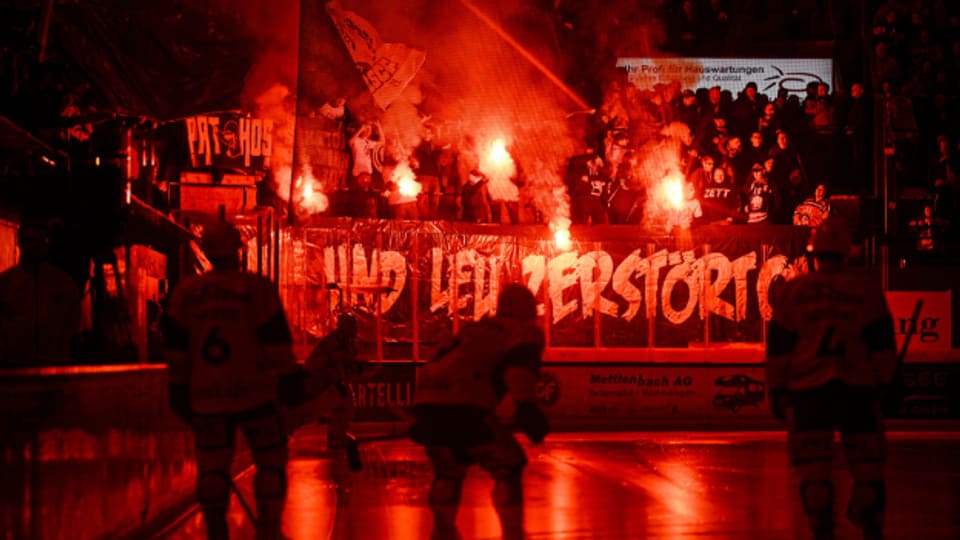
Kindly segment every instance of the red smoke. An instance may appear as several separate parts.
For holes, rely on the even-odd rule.
[[[565,116],[579,107],[458,0],[368,1],[340,1],[342,9],[351,10],[370,21],[385,42],[397,42],[426,51],[427,60],[409,88],[386,112],[357,105],[353,110],[363,121],[378,113],[388,141],[388,153],[402,162],[419,140],[425,115],[436,126],[438,139],[461,147],[469,134],[481,149],[496,137],[510,141],[510,153],[528,178],[527,194],[547,220],[570,215],[560,175],[567,158],[581,149],[569,132]],[[245,84],[244,101],[249,110],[275,121],[273,169],[278,182],[288,181],[292,154],[292,132],[299,43],[299,0],[215,0],[220,10],[234,15],[243,30],[255,41],[257,53]],[[556,70],[560,63],[546,19],[539,24],[516,24],[537,14],[536,1],[494,2],[489,0],[472,2],[516,38],[544,65]],[[318,105],[341,96],[353,103],[362,101],[349,92],[360,78],[341,43],[323,44],[321,54],[342,56],[337,61],[323,64],[325,72],[315,77],[322,88],[301,88],[300,100]],[[327,20],[308,22],[303,31],[338,39]],[[277,189],[282,198],[288,195],[286,184]],[[284,97],[283,87],[291,93]]]

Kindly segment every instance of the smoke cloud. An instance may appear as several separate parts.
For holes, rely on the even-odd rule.
[[[560,174],[568,158],[581,149],[567,124],[566,116],[579,108],[571,98],[466,6],[466,0],[336,1],[339,8],[352,11],[367,19],[377,30],[384,42],[398,42],[427,52],[427,59],[414,81],[385,112],[371,105],[359,74],[323,9],[323,2],[305,3],[304,50],[300,51],[300,0],[216,0],[218,9],[234,15],[242,30],[255,42],[257,53],[244,86],[243,103],[256,114],[275,120],[273,167],[278,195],[287,197],[293,161],[293,128],[296,109],[293,96],[299,99],[301,113],[343,96],[348,101],[348,109],[361,121],[381,120],[388,143],[388,153],[398,161],[404,161],[419,141],[426,122],[435,127],[438,142],[464,147],[469,135],[478,150],[489,148],[495,139],[503,139],[526,179],[525,193],[547,220],[569,217],[569,207]],[[524,46],[531,56],[558,75],[563,67],[548,19],[535,0],[512,1],[470,0],[473,5]],[[298,51],[305,60],[298,90]]]
[[[270,167],[273,177],[270,188],[283,198],[288,197],[292,171],[297,82],[299,15],[300,0],[212,0],[209,8],[231,17],[242,35],[253,42],[255,54],[251,59],[250,69],[244,82],[241,100],[244,109],[258,117],[272,119],[274,126],[272,137],[273,146]]]
[[[340,7],[364,17],[376,28],[384,42],[399,42],[426,52],[427,58],[419,74],[401,97],[384,112],[371,108],[339,81],[337,88],[330,88],[330,76],[318,78],[328,83],[323,87],[302,90],[320,95],[306,98],[317,104],[343,95],[359,118],[367,122],[379,116],[388,140],[388,151],[394,159],[403,162],[419,141],[426,123],[435,128],[437,141],[465,148],[472,146],[481,154],[497,140],[504,140],[519,169],[527,174],[527,194],[547,220],[555,216],[570,217],[565,197],[556,198],[557,190],[563,188],[560,172],[577,147],[564,118],[578,106],[528,61],[498,33],[479,18],[459,0],[425,0],[397,3],[384,0],[377,2],[341,2]],[[531,22],[530,18],[542,15],[531,0],[518,2],[477,1],[475,6],[505,28],[509,35],[523,41],[532,56],[551,69],[559,69],[550,46],[549,27],[544,19]],[[344,72],[335,74],[337,81],[360,79],[356,69],[346,62]]]

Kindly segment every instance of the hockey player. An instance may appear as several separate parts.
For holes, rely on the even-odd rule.
[[[254,485],[257,508],[257,538],[263,540],[281,538],[281,519],[286,495],[287,437],[278,410],[278,398],[293,404],[301,399],[303,380],[293,355],[291,335],[275,284],[260,276],[246,273],[239,269],[240,233],[222,220],[204,233],[203,248],[214,267],[210,273],[185,279],[173,292],[164,322],[165,351],[169,365],[169,398],[172,411],[192,425],[195,437],[197,472],[197,495],[206,524],[209,539],[228,539],[227,512],[231,490],[230,470],[235,448],[235,436],[238,428],[242,431],[256,466]]]
[[[535,402],[535,386],[544,344],[544,334],[536,324],[536,302],[529,290],[520,284],[506,285],[499,297],[496,315],[463,327],[450,345],[440,350],[431,362],[418,370],[411,439],[424,446],[435,473],[428,500],[434,516],[433,540],[460,538],[455,523],[464,478],[470,465],[478,464],[494,478],[493,501],[500,520],[504,540],[523,538],[523,500],[522,473],[527,461],[523,450],[509,428],[496,421],[494,410],[508,393],[516,404],[515,423],[535,445],[542,442],[549,430],[547,419]]]
[[[320,384],[327,386],[325,399],[316,400],[320,416],[330,416],[330,422],[327,433],[327,448],[339,448],[343,447],[354,410],[354,399],[350,385],[356,378],[358,371],[356,339],[358,330],[356,319],[351,314],[342,313],[337,318],[337,327],[317,343],[306,361],[306,367],[312,378],[318,380]]]
[[[834,491],[831,475],[834,430],[840,430],[846,460],[854,482],[847,512],[847,518],[862,529],[866,539],[882,539],[885,498],[884,465],[886,454],[881,405],[888,404],[897,365],[893,322],[880,285],[861,272],[845,265],[852,242],[846,223],[833,217],[816,229],[812,242],[815,271],[785,283],[774,302],[773,319],[770,323],[766,359],[766,377],[773,415],[788,424],[788,455],[801,476],[801,499],[816,539],[834,539],[833,503]]]

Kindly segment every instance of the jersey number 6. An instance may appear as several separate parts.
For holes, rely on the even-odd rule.
[[[225,363],[230,357],[231,353],[231,349],[228,343],[219,336],[220,327],[214,326],[210,331],[204,340],[201,350],[201,357],[207,363],[213,365],[220,365]]]

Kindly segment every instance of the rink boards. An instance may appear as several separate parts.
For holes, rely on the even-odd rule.
[[[542,369],[537,390],[538,400],[556,428],[573,430],[610,429],[648,430],[691,429],[707,430],[778,429],[779,425],[772,420],[766,402],[766,388],[763,365],[759,362],[712,362],[708,363],[576,360],[575,354],[565,360],[547,360]],[[896,418],[905,420],[904,427],[908,428],[911,420],[960,419],[960,362],[908,363],[903,366],[903,380],[908,394]],[[371,372],[368,378],[353,385],[357,420],[371,422],[400,422],[415,395],[416,364],[407,362],[384,362]]]

